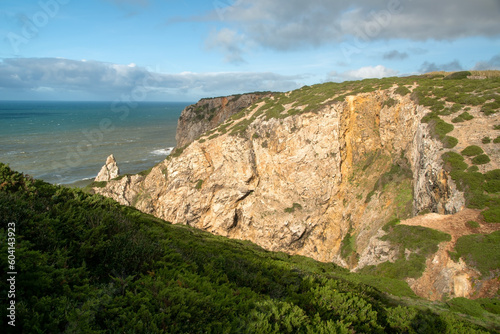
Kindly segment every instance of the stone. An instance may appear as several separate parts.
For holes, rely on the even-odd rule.
[[[106,181],[107,182],[119,176],[119,169],[116,161],[112,153],[111,155],[107,157],[105,165],[103,166],[95,179],[96,182]]]

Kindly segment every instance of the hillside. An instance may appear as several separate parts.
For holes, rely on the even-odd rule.
[[[496,247],[492,232],[500,230],[500,172],[498,168],[500,153],[500,78],[496,75],[458,72],[450,74],[435,73],[430,75],[320,84],[285,93],[276,93],[255,102],[176,150],[171,156],[150,170],[137,175],[125,175],[94,186],[91,190],[175,224],[186,224],[215,234],[254,242],[268,250],[307,256],[328,263],[334,263],[352,270],[405,280],[420,296],[435,300],[452,297],[498,297],[500,252],[492,252],[485,256],[470,247],[470,237],[488,240],[483,249]],[[475,220],[462,225],[459,239],[411,224],[405,224],[405,220],[419,215],[439,214],[444,225],[466,207],[474,211]],[[186,108],[186,116],[207,104],[203,99],[199,104]],[[403,234],[413,238],[396,238]]]
[[[15,301],[15,328],[6,324],[10,319],[2,315],[0,323],[4,333],[105,333],[109,332],[134,333],[350,333],[358,332],[383,333],[493,333],[500,329],[498,301],[487,299],[472,301],[460,298],[430,303],[417,298],[403,281],[350,273],[334,264],[318,262],[306,257],[266,251],[252,243],[219,237],[184,225],[173,225],[98,195],[90,195],[79,190],[54,186],[19,174],[0,163],[0,238],[15,237],[15,264],[10,263],[16,271],[15,297],[8,298]],[[7,292],[13,288],[3,276],[0,285],[0,303],[8,306]],[[7,260],[7,242],[0,243],[2,274],[12,270]],[[15,225],[15,236],[7,228]]]

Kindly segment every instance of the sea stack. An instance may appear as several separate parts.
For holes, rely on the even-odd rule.
[[[119,169],[112,153],[111,155],[107,157],[105,165],[102,167],[99,173],[95,179],[96,182],[103,181],[109,181],[119,176]]]

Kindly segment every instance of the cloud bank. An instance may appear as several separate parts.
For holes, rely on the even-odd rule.
[[[364,41],[382,39],[407,39],[421,41],[432,39],[439,40],[452,40],[465,37],[480,36],[492,37],[500,35],[500,0],[444,0],[437,2],[433,0],[365,0],[343,1],[317,0],[304,1],[300,0],[237,0],[229,6],[214,6],[214,10],[203,17],[191,18],[195,20],[203,20],[221,21],[226,25],[209,36],[211,48],[219,47],[221,51],[234,56],[234,50],[241,50],[246,42],[265,48],[277,50],[289,50],[335,44],[355,37]],[[227,36],[239,36],[229,41]]]
[[[201,97],[262,90],[284,91],[298,88],[302,76],[286,76],[270,72],[252,73],[241,72],[197,73],[188,72],[172,74],[158,73],[133,64],[127,65],[122,65],[93,61],[82,61],[54,58],[11,58],[0,61],[0,98],[7,99],[11,92],[23,93],[27,95],[38,92],[50,92],[62,94],[70,93],[74,94],[83,93],[99,99],[113,100],[118,96],[140,90],[144,94],[154,98],[166,100],[180,96],[197,98]]]

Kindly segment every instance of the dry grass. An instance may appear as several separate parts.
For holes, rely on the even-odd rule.
[[[470,71],[473,76],[483,76],[487,78],[491,78],[500,77],[500,70],[489,70],[485,71]]]
[[[479,77],[493,78],[500,77],[500,70],[486,70],[482,71],[470,71],[472,75],[472,76]],[[425,75],[432,76],[438,75],[442,75],[446,76],[456,72],[437,71],[433,71],[435,72],[431,72],[425,73]]]

